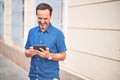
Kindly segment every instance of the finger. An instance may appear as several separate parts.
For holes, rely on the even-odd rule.
[[[33,47],[30,47],[30,52],[32,53],[36,53],[36,50],[33,49]]]
[[[44,57],[44,53],[39,51],[38,54],[40,56],[43,58]]]
[[[34,50],[33,49],[32,45],[31,47],[29,47],[30,50]]]
[[[37,53],[43,55],[44,55],[44,53],[40,51],[36,50]]]
[[[41,48],[38,48],[43,52],[45,52],[45,50]]]
[[[30,46],[32,47],[28,47],[31,49],[33,49],[33,46]]]
[[[49,51],[49,48],[47,46],[46,51]]]

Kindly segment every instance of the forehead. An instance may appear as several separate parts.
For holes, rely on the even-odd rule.
[[[50,16],[50,11],[47,9],[43,10],[37,10],[37,15],[40,16]]]

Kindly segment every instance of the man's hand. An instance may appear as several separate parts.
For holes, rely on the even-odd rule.
[[[33,56],[37,54],[37,51],[32,48],[34,47],[30,47],[29,50],[25,50],[25,55],[28,57],[32,58]]]
[[[49,52],[49,48],[46,48],[46,50],[43,49],[42,48],[40,48],[41,51],[36,50],[38,55],[42,57],[42,58],[48,58],[52,54]],[[41,52],[42,51],[42,52]]]
[[[33,49],[33,47],[30,47],[30,49],[29,50],[25,50],[25,54],[28,57],[32,58],[33,56],[36,55],[36,54],[39,55],[40,57],[42,57],[42,58],[49,58],[51,56],[53,61],[54,60],[54,61],[62,61],[65,60],[66,57],[66,53],[65,52],[57,53],[57,54],[50,53],[49,48],[47,48],[45,51],[44,49],[40,48],[41,51]],[[41,51],[42,51],[42,52]]]

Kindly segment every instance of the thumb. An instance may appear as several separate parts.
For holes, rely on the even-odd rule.
[[[49,51],[49,48],[47,46],[46,51]]]

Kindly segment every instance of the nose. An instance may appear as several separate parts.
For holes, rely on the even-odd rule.
[[[39,22],[44,23],[46,21],[43,19]]]

